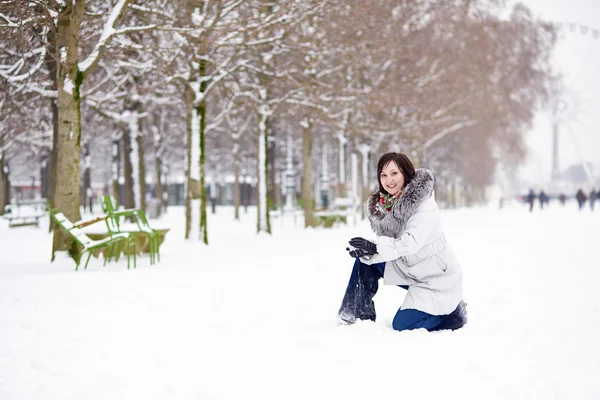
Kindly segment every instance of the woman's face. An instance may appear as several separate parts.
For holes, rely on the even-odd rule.
[[[390,161],[387,165],[384,166],[381,172],[380,179],[381,184],[384,189],[390,194],[394,197],[404,186],[404,177],[400,169],[394,161]]]

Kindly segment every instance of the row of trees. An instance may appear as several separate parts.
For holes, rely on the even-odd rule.
[[[370,155],[393,149],[411,154],[416,163],[436,170],[439,182],[483,186],[490,183],[497,165],[514,166],[524,158],[523,134],[537,108],[549,99],[554,83],[548,60],[557,35],[551,25],[536,20],[524,5],[516,5],[506,18],[500,18],[502,7],[492,0],[385,0],[372,3],[359,0],[56,0],[6,1],[0,2],[0,163],[26,153],[39,160],[49,154],[51,203],[73,220],[79,220],[82,144],[90,146],[94,169],[105,169],[117,189],[119,175],[125,176],[125,207],[145,207],[145,176],[152,174],[157,182],[157,197],[161,197],[166,165],[186,172],[186,238],[198,238],[208,244],[206,212],[206,166],[234,174],[236,215],[238,219],[240,174],[252,174],[258,181],[258,231],[270,232],[269,212],[268,149],[270,141],[285,142],[290,134],[299,144],[297,157],[301,158],[306,225],[312,225],[312,185],[321,149],[345,143],[349,151],[359,152],[368,172]],[[68,237],[55,230],[53,251],[74,250]],[[342,154],[329,152],[333,166]],[[363,187],[371,186],[363,172]],[[343,184],[343,167],[336,178]],[[5,181],[0,167],[0,186]]]

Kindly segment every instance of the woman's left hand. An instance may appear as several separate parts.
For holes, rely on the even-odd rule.
[[[361,249],[354,249],[346,248],[347,252],[348,251],[350,256],[354,258],[361,258],[366,256],[370,256],[372,254],[369,254],[365,253],[365,251]]]

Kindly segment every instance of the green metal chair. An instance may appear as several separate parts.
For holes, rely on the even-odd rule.
[[[109,195],[104,195],[101,202],[104,213],[110,217],[106,219],[108,231],[114,233],[132,233],[130,234],[142,233],[148,236],[148,244],[151,264],[154,264],[157,259],[160,263],[160,254],[159,250],[160,242],[160,234],[150,226],[144,211],[140,209],[127,209],[119,210],[118,203],[115,198]],[[130,218],[138,229],[126,229],[121,226],[121,219]]]
[[[58,225],[62,228],[79,244],[83,247],[79,257],[76,261],[77,265],[75,270],[78,270],[82,258],[86,251],[89,253],[84,267],[86,269],[93,251],[99,249],[106,249],[106,255],[104,259],[104,265],[111,258],[115,251],[116,245],[116,260],[118,261],[123,245],[127,247],[127,253],[128,269],[130,269],[130,257],[133,253],[134,268],[136,268],[136,245],[135,238],[131,235],[127,233],[119,233],[113,234],[109,233],[109,237],[98,240],[92,240],[77,226],[83,226],[83,223],[76,226],[60,211],[53,209],[51,215]],[[101,220],[105,218],[99,218],[96,220]],[[133,251],[129,250],[133,247]]]

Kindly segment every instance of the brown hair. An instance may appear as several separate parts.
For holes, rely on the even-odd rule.
[[[378,162],[377,169],[377,177],[379,185],[379,191],[386,194],[389,194],[383,187],[380,179],[383,168],[391,162],[393,161],[398,167],[403,175],[404,179],[404,185],[403,189],[414,179],[415,175],[415,169],[413,164],[410,160],[405,154],[401,153],[390,152],[385,154],[381,156]]]

